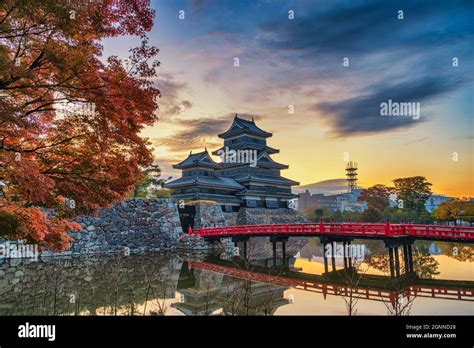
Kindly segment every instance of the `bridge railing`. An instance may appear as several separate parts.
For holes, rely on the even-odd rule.
[[[207,227],[195,229],[189,229],[188,233],[191,235],[198,235],[204,237],[213,237],[265,235],[309,235],[313,234],[318,235],[328,234],[332,235],[371,236],[383,236],[387,237],[396,236],[431,237],[435,238],[452,239],[474,240],[474,227],[449,226],[431,225],[412,224],[368,223],[328,223],[321,222],[315,223],[276,224],[247,225],[216,227]]]
[[[440,238],[447,238],[468,239],[466,240],[474,239],[474,227],[456,226],[427,225],[415,224],[408,224],[406,228],[406,234],[412,236],[427,237],[425,236]]]

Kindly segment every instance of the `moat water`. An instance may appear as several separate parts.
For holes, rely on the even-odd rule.
[[[474,315],[474,250],[471,245],[426,241],[416,241],[413,247],[414,272],[398,278],[391,278],[387,252],[382,241],[368,241],[356,240],[354,244],[364,244],[367,255],[352,264],[353,268],[344,270],[344,259],[336,259],[336,272],[325,273],[322,247],[317,240],[308,238],[305,244],[288,253],[289,259],[274,261],[268,245],[249,245],[246,257],[234,255],[163,253],[154,253],[125,256],[108,256],[81,258],[55,258],[35,261],[29,260],[0,260],[0,315],[255,315]],[[404,272],[402,261],[400,272]]]

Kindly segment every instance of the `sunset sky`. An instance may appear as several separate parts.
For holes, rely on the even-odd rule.
[[[227,129],[235,113],[249,118],[254,117],[260,128],[273,133],[268,145],[281,150],[272,158],[291,167],[281,174],[303,184],[344,177],[344,152],[349,152],[349,159],[358,162],[360,185],[364,187],[379,183],[390,184],[393,178],[419,175],[426,176],[433,185],[433,192],[454,196],[474,196],[473,137],[474,6],[472,1],[429,1],[379,1],[171,1],[151,1],[156,11],[155,26],[149,35],[151,43],[160,49],[159,59],[161,63],[156,84],[162,92],[158,114],[160,121],[143,131],[143,136],[149,137],[154,144],[156,157],[166,176],[180,177],[170,166],[184,159],[190,151],[215,150],[223,143],[216,135]],[[380,115],[380,104],[389,100],[420,103],[422,116],[417,120],[406,116],[384,117]],[[115,55],[126,58],[128,49],[139,42],[138,38],[129,37],[104,41],[104,56]],[[349,58],[349,67],[342,66],[344,57]],[[290,10],[294,11],[294,19],[287,18]],[[294,114],[289,114],[289,105],[294,105]],[[179,19],[180,10],[184,11],[185,19]],[[458,67],[453,66],[453,57],[458,59]],[[239,59],[239,67],[234,66],[235,57]],[[399,10],[403,11],[403,19],[398,19]]]

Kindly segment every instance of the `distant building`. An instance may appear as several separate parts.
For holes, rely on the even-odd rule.
[[[308,189],[304,192],[299,194],[298,197],[298,210],[300,211],[304,211],[308,209],[309,208],[315,207],[321,205],[319,201],[325,197],[325,195],[323,194],[311,194]],[[335,201],[334,204],[335,206]]]
[[[291,187],[300,183],[280,176],[280,171],[289,167],[274,161],[269,155],[279,153],[278,149],[271,148],[267,144],[267,139],[273,135],[261,129],[253,121],[240,118],[236,115],[230,128],[225,132],[217,135],[224,140],[224,146],[212,153],[220,156],[222,161],[218,163],[213,160],[207,150],[194,154],[190,153],[186,159],[172,167],[182,170],[182,178],[169,182],[165,186],[173,190],[172,197],[185,200],[210,200],[218,202],[225,211],[236,211],[241,207],[254,207],[277,208],[288,207],[288,202],[297,196],[292,193]]]
[[[352,192],[345,193],[334,195],[312,194],[307,190],[303,193],[299,194],[298,199],[298,210],[304,211],[310,208],[319,207],[326,207],[330,211],[345,211],[362,212],[366,209],[367,205],[365,202],[358,202],[358,198],[363,189],[358,188],[354,188]]]
[[[427,199],[425,203],[425,210],[431,214],[441,203],[454,199],[451,197],[445,197],[447,196],[433,194]],[[399,203],[398,198],[396,193],[391,193],[390,196],[390,206],[391,208],[395,208],[397,207]]]
[[[363,190],[357,186],[358,178],[358,167],[357,163],[351,161],[346,164],[346,172],[347,192],[333,195],[315,194],[311,194],[308,189],[305,192],[298,195],[298,210],[303,211],[315,207],[326,207],[330,211],[342,211],[363,212],[367,207],[367,203],[358,201],[359,196]]]
[[[350,192],[337,195],[337,210],[342,211],[363,212],[367,207],[367,202],[359,202],[358,199],[363,190],[364,189],[358,188],[353,188]]]
[[[431,195],[425,203],[425,209],[430,213],[432,213],[441,203],[446,202],[453,199],[454,198],[444,196],[442,195]]]
[[[392,192],[389,196],[389,207],[392,208],[397,208],[398,206],[398,198],[396,193]]]

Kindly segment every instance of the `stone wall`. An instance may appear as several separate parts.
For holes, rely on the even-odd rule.
[[[217,227],[226,225],[226,220],[222,211],[219,205],[215,203],[203,202],[199,202],[194,205],[196,210],[194,220],[194,228],[207,227]]]
[[[217,227],[229,225],[225,216],[221,208],[218,204],[206,201],[197,201],[192,204],[195,208],[194,224],[194,228],[209,227]],[[226,252],[233,252],[234,244],[229,238],[222,238],[220,242],[216,242],[212,244],[207,243],[204,239],[197,236],[192,236],[184,235],[179,238],[178,249],[187,250],[198,250],[205,251],[218,250]]]
[[[307,222],[307,220],[298,212],[292,209],[284,208],[273,209],[257,208],[241,208],[238,213],[237,218],[237,224],[240,225],[267,224],[290,223],[298,223]]]
[[[238,224],[237,217],[238,219],[238,212],[223,212],[225,220],[225,225],[228,226],[234,226]]]
[[[307,221],[300,213],[294,210],[286,208],[271,209],[259,208],[241,208],[238,213],[237,220],[237,225],[269,224],[290,223],[303,223]],[[269,241],[269,237],[252,237],[248,243],[248,255],[252,258],[258,259],[267,257],[272,254],[272,245]],[[308,242],[308,238],[290,238],[286,245],[286,249],[287,255],[295,255]],[[277,251],[281,256],[281,243],[277,243]]]
[[[125,253],[139,253],[147,251],[170,250],[175,248],[179,237],[183,235],[177,205],[175,199],[157,199],[153,200],[137,199],[129,199],[108,209],[101,209],[97,216],[87,216],[79,217],[76,221],[82,226],[83,230],[77,233],[71,233],[74,241],[68,250],[61,253],[43,252],[41,256],[71,255],[75,256],[97,254],[108,254],[120,252]]]
[[[183,238],[183,233],[180,221],[178,208],[175,199],[157,199],[153,200],[137,199],[129,199],[108,209],[101,209],[96,216],[86,216],[80,217],[76,220],[84,229],[80,232],[70,233],[74,241],[69,249],[61,253],[56,253],[46,250],[41,253],[41,257],[58,256],[72,256],[110,254],[118,253],[129,254],[177,249],[202,250],[208,249],[203,242],[194,238]],[[241,208],[238,213],[224,213],[218,204],[209,202],[196,202],[195,207],[194,228],[255,224],[292,223],[306,221],[299,213],[290,209]],[[234,244],[229,240],[224,240],[219,247],[231,252]]]

